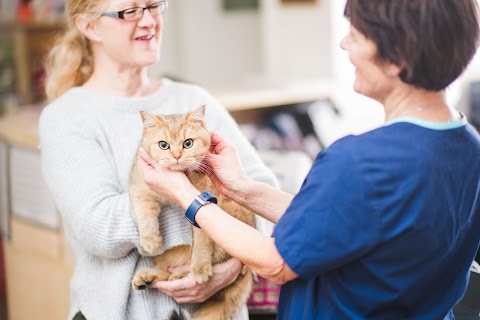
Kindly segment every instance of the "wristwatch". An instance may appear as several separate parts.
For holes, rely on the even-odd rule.
[[[196,227],[200,228],[200,226],[196,223],[195,218],[196,215],[199,209],[203,206],[207,204],[212,203],[217,204],[217,198],[214,196],[209,192],[203,192],[193,200],[193,201],[189,206],[186,211],[184,216],[190,223]]]

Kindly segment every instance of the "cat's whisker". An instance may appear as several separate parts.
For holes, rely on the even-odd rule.
[[[198,169],[199,171],[208,175],[211,175],[213,172],[212,168],[207,164],[209,163],[202,162],[198,164]]]
[[[197,159],[195,159],[195,165],[197,166],[201,166],[206,164],[208,164],[204,161],[205,157],[197,157]]]

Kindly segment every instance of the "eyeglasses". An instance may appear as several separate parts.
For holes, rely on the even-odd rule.
[[[116,12],[110,12],[102,13],[101,16],[105,16],[123,19],[127,21],[131,21],[138,20],[142,18],[145,10],[149,10],[150,14],[154,16],[160,15],[166,11],[168,7],[168,0],[163,0],[150,5],[146,7],[135,7]]]

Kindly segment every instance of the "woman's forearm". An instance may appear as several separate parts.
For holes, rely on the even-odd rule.
[[[233,192],[229,195],[234,201],[253,212],[274,223],[277,223],[290,204],[294,196],[279,189],[261,182],[250,180],[243,189]]]
[[[231,255],[239,259],[259,275],[276,283],[282,284],[296,277],[296,276],[287,266],[277,250],[274,242],[274,238],[268,237],[255,229],[227,214],[219,207],[214,205],[209,205],[200,209],[197,214],[196,221],[208,235],[226,251]]]
[[[210,237],[227,252],[232,256],[239,259],[258,274],[277,283],[281,284],[293,279],[297,276],[286,264],[276,248],[273,238],[267,237],[257,230],[238,220],[231,216],[216,205],[211,204],[201,207],[196,214],[195,220]],[[176,199],[185,210],[199,193],[193,186],[184,192]]]

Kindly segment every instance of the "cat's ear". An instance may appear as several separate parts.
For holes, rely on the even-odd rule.
[[[145,128],[148,128],[153,127],[159,124],[160,122],[160,121],[159,117],[155,115],[144,111],[140,111],[141,117]]]
[[[189,121],[196,122],[202,122],[204,121],[205,113],[205,105],[202,105],[202,106],[196,109],[195,109],[186,115],[186,119]]]

